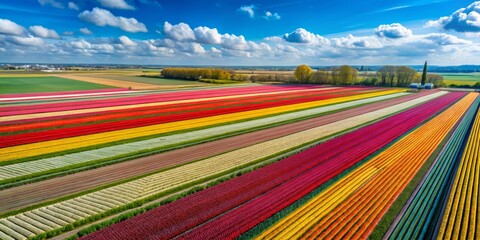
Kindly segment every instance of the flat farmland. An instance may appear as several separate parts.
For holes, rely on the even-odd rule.
[[[27,75],[17,75],[14,74],[10,75],[0,76],[0,94],[28,93],[45,92],[53,92],[66,91],[83,90],[102,89],[115,88],[115,87],[107,85],[84,82],[78,81],[62,78],[43,75],[37,75],[33,76]]]
[[[462,212],[462,216],[475,219],[478,202],[463,199],[477,199],[478,178],[467,181],[464,176],[478,176],[478,166],[473,159],[478,159],[478,119],[480,100],[478,93],[452,92],[432,90],[409,94],[406,89],[353,86],[287,85],[240,85],[214,88],[192,88],[174,91],[140,91],[121,89],[100,89],[31,94],[0,94],[0,239],[80,238],[85,239],[144,239],[149,238],[172,239],[226,239],[373,238],[422,235],[425,228],[430,236],[471,236],[475,223],[455,220],[454,213]],[[133,82],[138,78],[133,71],[116,80]],[[97,79],[109,78],[113,72],[96,74]],[[445,215],[429,215],[434,212],[442,212],[446,208]]]
[[[158,77],[158,73],[154,74],[156,75],[149,74],[145,74],[145,76],[135,75],[132,76],[118,75],[109,74],[105,75],[93,74],[88,76],[109,79],[113,79],[132,82],[136,82],[152,84],[159,85],[165,85],[170,86],[168,85],[199,86],[205,86],[210,85],[205,83],[194,81],[183,80],[162,78]]]
[[[447,85],[447,86],[452,84],[461,85],[469,85],[471,86],[476,84],[474,83],[480,82],[480,74],[476,73],[440,73],[444,78],[444,80]]]

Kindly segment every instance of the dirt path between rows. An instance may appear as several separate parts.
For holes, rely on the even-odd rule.
[[[131,82],[127,81],[110,79],[103,78],[93,77],[87,75],[83,76],[82,75],[64,74],[53,74],[49,76],[51,76],[68,79],[93,83],[104,85],[113,86],[123,88],[130,88],[136,90],[158,89],[162,89],[173,88],[170,86],[162,86],[151,84],[135,82]]]
[[[160,169],[190,162],[196,160],[256,144],[262,142],[345,119],[394,105],[433,93],[433,91],[425,92],[413,94],[398,98],[371,104],[311,119],[249,133],[219,140],[188,147],[151,156],[141,158],[82,172],[77,173],[43,181],[0,191],[0,213],[4,213],[64,196],[77,193],[125,179],[134,177],[158,171]]]

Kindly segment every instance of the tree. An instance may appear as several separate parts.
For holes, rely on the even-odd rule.
[[[431,83],[433,83],[435,87],[444,87],[445,85],[444,80],[442,75],[436,74],[427,74],[427,77],[426,82]]]
[[[313,71],[310,67],[304,64],[303,64],[299,66],[295,69],[294,76],[297,81],[304,82],[308,82]]]
[[[480,89],[480,82],[476,82],[473,86],[474,88],[479,89]]]
[[[423,70],[421,82],[422,85],[425,85],[427,76],[427,62],[426,60],[423,68]]]
[[[416,72],[415,70],[409,67],[405,66],[400,66],[396,68],[395,71],[397,78],[397,86],[402,87],[407,87],[413,80],[415,76]]]
[[[330,83],[334,85],[340,84],[340,68],[338,67],[333,67],[330,72],[331,78],[331,79]]]
[[[340,84],[345,85],[352,84],[356,82],[357,76],[357,70],[354,68],[347,65],[344,65],[339,68],[339,76]]]
[[[319,70],[311,74],[310,80],[314,83],[324,84],[328,84],[330,81],[329,82],[330,75],[328,71],[320,70]]]
[[[377,75],[380,77],[382,86],[386,86],[388,80],[389,85],[392,86],[394,85],[395,75],[395,66],[383,66],[377,71]]]

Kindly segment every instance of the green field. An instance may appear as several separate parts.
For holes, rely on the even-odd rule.
[[[26,93],[45,92],[69,91],[82,90],[102,89],[115,88],[115,87],[85,82],[55,77],[46,76],[44,77],[37,76],[33,77],[26,77],[22,76],[20,77],[0,77],[0,94]]]
[[[438,73],[440,74],[444,77],[444,81],[447,85],[448,87],[450,84],[463,85],[469,85],[471,86],[478,82],[480,82],[480,73]]]

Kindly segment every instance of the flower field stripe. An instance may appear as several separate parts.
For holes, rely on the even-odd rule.
[[[360,189],[346,201],[342,202],[334,211],[327,213],[329,214],[304,236],[305,238],[316,236],[320,237],[351,238],[366,238],[391,204],[413,176],[451,129],[477,96],[472,93],[437,117],[413,132],[373,159],[371,162],[367,163],[365,167],[374,165],[378,167],[382,167],[385,169]],[[343,218],[341,224],[336,225],[332,224],[335,220],[338,221]],[[378,193],[378,189],[386,189],[386,191]],[[404,159],[409,159],[409,162],[405,163]],[[398,173],[398,169],[402,169],[401,174]],[[387,161],[383,165],[380,161]],[[361,168],[356,172],[362,172]],[[355,209],[355,213],[349,212]],[[348,235],[353,233],[357,235]]]
[[[222,236],[219,238],[235,238],[302,197],[330,179],[369,155],[415,126],[456,99],[458,100],[458,96],[446,96],[389,118],[370,126],[363,128],[344,136],[344,140],[337,138],[339,143],[335,144],[333,140],[318,146],[314,153],[310,153],[302,156],[305,161],[318,161],[325,162],[306,173],[279,187],[258,197],[251,201],[189,232],[181,238],[188,239],[212,239],[216,236]],[[355,179],[368,179],[376,174],[377,169],[373,168],[369,175]],[[356,190],[351,185],[340,189],[342,193]],[[429,109],[429,104],[436,104],[439,109]],[[291,239],[293,236],[281,236],[280,239]],[[358,134],[363,138],[355,139],[352,135]],[[296,222],[289,222],[286,226],[294,226]],[[399,127],[392,129],[392,125]],[[411,120],[406,122],[405,118]],[[319,209],[318,213],[324,211]],[[349,144],[345,145],[346,140]]]
[[[339,192],[330,193],[328,189],[333,189],[350,183],[340,182],[334,184],[302,207],[286,217],[297,218],[297,213],[305,208],[310,208],[308,212],[317,213],[315,220],[305,221],[297,224],[302,224],[304,231],[299,232],[293,231],[292,227],[287,225],[275,225],[272,229],[277,229],[287,236],[295,235],[306,239],[311,238],[341,238],[366,239],[380,219],[422,165],[466,111],[478,95],[471,93],[434,118],[421,126],[366,163],[347,175],[344,179],[350,179],[355,176],[360,175],[373,167],[381,170],[372,178],[364,183],[344,201],[335,201],[343,194]],[[325,202],[337,202],[335,208],[329,211],[319,211],[310,204],[319,200]],[[270,238],[269,234],[261,236]],[[323,207],[321,201],[318,207]]]
[[[299,119],[292,115],[293,119],[284,122],[280,119],[271,119],[277,126],[267,125],[260,129],[256,128],[234,134],[224,135],[230,131],[235,131],[234,127],[239,125],[233,124],[217,129],[208,128],[191,135],[177,134],[172,137],[183,143],[180,149],[176,146],[164,148],[148,149],[141,154],[133,153],[131,158],[122,158],[126,155],[83,164],[88,166],[106,163],[110,166],[88,170],[79,165],[71,166],[24,177],[2,181],[0,186],[4,186],[8,188],[0,192],[0,202],[5,203],[0,206],[0,213],[5,213],[64,196],[77,193],[109,184],[115,183],[119,179],[130,179],[156,173],[163,170],[191,162],[274,139],[360,115],[435,93],[427,91],[416,94],[400,93],[404,96],[384,101],[379,98],[387,99],[390,95],[368,99],[361,100],[314,109],[306,110],[313,113],[319,109],[326,111],[359,104],[369,101],[374,103],[329,114],[309,115],[308,119]],[[119,154],[130,151],[135,147],[142,149],[157,145],[161,145],[163,140],[173,140],[166,135],[165,139],[156,139],[158,141],[144,142],[126,147],[117,146],[109,152],[100,150],[94,154],[98,158],[107,154]],[[94,150],[75,154],[76,159],[72,159],[72,154],[55,158],[54,164],[58,165],[60,160],[67,163],[93,156],[85,154]],[[44,166],[43,161],[34,161],[37,163],[29,165],[36,171]],[[212,137],[202,139],[184,144],[190,139],[201,138],[201,134],[208,134]],[[249,127],[270,123],[262,118],[253,121],[259,121]],[[36,182],[34,183],[11,188],[8,187],[21,183]],[[46,174],[50,175],[54,179],[43,179]],[[12,165],[1,167],[1,169],[8,170]],[[18,164],[14,170],[24,170]],[[65,173],[71,174],[54,178],[58,174],[63,175]],[[289,114],[282,114],[274,117],[284,116]],[[40,193],[36,189],[44,189]],[[301,114],[308,114],[303,110]],[[81,173],[77,170],[86,170]],[[78,182],[84,183],[79,186]],[[20,182],[21,178],[26,180]]]
[[[478,112],[462,156],[459,167],[456,174],[453,186],[449,195],[448,200],[442,222],[438,234],[438,239],[480,239],[479,203],[480,201],[478,194],[480,185],[479,181],[480,173],[480,112]]]
[[[26,98],[47,97],[63,96],[68,95],[85,95],[90,94],[111,93],[124,92],[128,92],[128,89],[124,88],[109,88],[111,89],[107,89],[85,90],[70,91],[54,92],[48,92],[34,93],[12,94],[0,94],[0,101],[3,101],[14,98],[18,99],[19,98]]]
[[[98,133],[152,125],[156,124],[172,122],[219,115],[224,114],[235,113],[281,106],[286,106],[296,104],[323,100],[359,94],[358,92],[335,93],[303,98],[282,100],[267,102],[263,102],[255,104],[243,104],[239,106],[233,106],[226,108],[219,108],[191,111],[165,115],[125,120],[114,122],[107,122],[74,127],[25,133],[6,136],[0,136],[0,147],[8,147],[25,144],[52,140]],[[135,114],[138,115],[142,114],[142,111]]]
[[[355,100],[396,93],[404,90],[390,90],[378,92],[363,94],[311,102],[295,104],[258,110],[254,110],[237,113],[226,114],[208,117],[181,121],[127,129],[75,137],[28,144],[17,146],[2,148],[0,150],[0,155],[2,155],[2,161],[4,161],[62,151],[91,146],[122,140],[171,132],[208,126],[259,117],[282,113],[282,112],[295,111]]]
[[[13,114],[8,116],[0,117],[0,123],[12,123],[12,122],[50,117],[69,116],[75,114],[79,114],[99,112],[115,110],[126,109],[132,109],[140,107],[144,107],[163,106],[172,104],[185,103],[195,103],[203,101],[217,100],[222,99],[234,99],[240,97],[249,97],[264,95],[269,95],[282,94],[294,92],[305,91],[317,91],[314,89],[305,89],[301,90],[293,90],[277,92],[258,93],[254,93],[237,95],[231,95],[216,97],[200,98],[188,99],[184,100],[166,101],[159,100],[155,101],[153,100],[149,103],[134,103],[122,105],[120,103],[115,106],[90,108],[83,109],[47,112],[42,111],[41,113],[24,114],[24,115]]]
[[[449,180],[452,178],[457,160],[461,154],[462,146],[467,138],[468,131],[475,118],[480,102],[480,98],[477,97],[476,101],[474,102],[442,151],[436,159],[433,165],[410,200],[399,215],[396,220],[396,224],[392,224],[384,239],[425,239],[432,236],[427,235],[433,233],[435,227],[436,219],[441,211],[442,202],[448,188]]]
[[[48,99],[64,98],[79,97],[91,96],[108,95],[114,95],[118,94],[129,93],[128,89],[124,89],[120,88],[121,89],[114,89],[92,90],[78,91],[66,92],[62,92],[46,94],[36,94],[31,96],[27,96],[27,94],[18,94],[18,96],[15,96],[16,94],[9,96],[0,95],[0,102],[21,101],[29,100]]]
[[[226,153],[171,169],[136,180],[94,192],[24,213],[52,220],[58,226],[65,226],[85,218],[74,213],[63,210],[66,206],[73,206],[84,215],[92,216],[124,205],[128,202],[144,199],[150,196],[166,193],[170,190],[180,188],[194,182],[200,182],[241,167],[249,165],[278,153],[319,139],[375,120],[424,102],[433,96],[429,95],[424,97],[386,108],[322,126],[261,143]],[[42,226],[46,225],[30,217],[27,221]],[[8,218],[19,218],[25,215],[17,214]]]
[[[375,102],[384,101],[390,102],[393,105],[423,96],[419,94],[396,93],[388,95],[370,98],[337,104],[290,113],[232,124],[184,133],[171,135],[152,139],[123,144],[97,149],[37,160],[3,166],[0,166],[0,180],[4,180],[64,167],[77,164],[104,159],[127,154],[139,151],[182,144],[188,141],[199,141],[206,138],[218,136],[249,129],[253,127],[258,127],[267,126],[273,122],[277,123],[319,114],[327,112]],[[351,111],[343,112],[329,116],[346,116],[351,117],[356,114],[348,114],[348,112],[352,112],[356,109],[351,109]],[[372,111],[382,108],[370,104],[362,108]],[[338,117],[334,119],[348,118],[346,117]],[[437,93],[431,96],[439,96],[439,93]],[[427,95],[427,91],[421,94]]]
[[[77,102],[89,100],[96,100],[115,99],[129,97],[146,95],[156,93],[153,91],[125,91],[120,93],[108,95],[88,96],[82,96],[63,98],[42,99],[34,100],[22,100],[16,101],[0,102],[0,107],[20,107],[33,105],[57,103],[62,102],[62,103],[71,102]],[[5,121],[0,124],[5,124]]]
[[[200,110],[204,108],[227,107],[232,105],[245,104],[251,104],[279,100],[285,100],[306,97],[314,97],[321,93],[324,94],[330,92],[323,90],[318,92],[313,92],[290,94],[286,96],[284,94],[277,96],[267,96],[251,98],[251,97],[226,100],[217,100],[199,103],[199,104],[186,103],[182,104],[175,104],[157,107],[152,107],[138,108],[126,110],[122,110],[103,112],[100,114],[78,114],[81,116],[68,116],[68,118],[58,119],[38,119],[34,122],[20,123],[16,123],[6,126],[0,126],[0,132],[12,132],[30,130],[36,130],[49,127],[63,126],[65,125],[87,123],[104,120],[113,120],[121,118],[140,116],[146,116],[154,114],[166,113],[170,113],[191,110]],[[341,91],[332,89],[331,91],[343,92]]]
[[[171,238],[205,221],[261,194],[271,188],[281,185],[278,189],[278,194],[286,194],[285,191],[293,191],[301,189],[308,193],[307,187],[322,181],[320,177],[313,177],[310,173],[298,178],[302,172],[319,174],[326,178],[325,173],[329,167],[339,166],[335,161],[331,161],[326,165],[318,165],[320,161],[313,161],[317,157],[324,156],[325,160],[343,152],[345,156],[369,155],[362,146],[345,152],[350,146],[345,145],[345,140],[349,139],[358,144],[364,143],[367,138],[375,136],[374,132],[368,136],[364,133],[377,129],[376,133],[388,138],[388,134],[382,135],[383,130],[398,131],[402,132],[402,128],[389,128],[391,122],[384,122],[388,120],[381,120],[383,127],[378,127],[377,123],[324,143],[283,160],[214,187],[175,202],[156,209],[121,223],[110,228],[99,232],[100,236],[106,237],[110,235],[121,238],[119,229],[134,232],[143,228],[142,233],[148,235],[139,235],[138,238],[144,238],[150,235],[156,238]],[[250,212],[239,208],[234,210],[234,213],[227,213],[229,217],[248,214],[253,214],[255,218],[248,218],[248,221],[236,221],[237,219],[228,222],[242,227],[249,224],[254,224],[265,216],[261,214],[255,214],[259,211],[272,211],[271,201],[275,200],[280,204],[288,204],[285,200],[290,198],[285,195],[281,197],[270,197],[267,206],[259,206]],[[406,105],[413,106],[419,103],[417,99],[405,104],[401,104],[323,126],[323,128],[330,130],[340,125],[365,122],[364,117],[372,114],[376,115],[382,112],[384,116],[389,115],[385,112],[397,112],[401,108],[405,109]],[[412,116],[422,117],[417,115],[429,114],[422,108],[414,110],[408,110],[413,118],[411,123],[419,120]],[[223,230],[232,230],[238,226],[229,226],[220,231],[214,229],[208,233],[216,232],[218,238],[234,238],[230,235],[221,235]],[[450,95],[433,100],[440,106],[448,101]],[[284,182],[290,179],[296,179],[295,184],[299,184],[294,187],[286,186]],[[228,223],[220,220],[207,225],[211,226]],[[156,219],[148,224],[142,219]],[[399,116],[395,122],[405,122]],[[198,238],[208,237],[199,232]],[[122,237],[127,238],[135,235],[126,234]],[[141,227],[136,221],[145,222]],[[204,210],[195,213],[199,208]],[[329,173],[335,175],[334,170]],[[337,171],[342,172],[341,167]],[[93,235],[92,239],[97,236]],[[262,195],[258,199],[266,195]]]
[[[89,112],[77,114],[70,114],[66,116],[59,116],[45,117],[12,121],[1,122],[2,127],[8,127],[9,125],[13,125],[33,123],[37,123],[41,121],[61,120],[65,120],[84,117],[102,116],[110,114],[129,113],[140,111],[144,111],[164,109],[170,109],[170,110],[181,107],[186,107],[198,105],[203,105],[207,106],[211,104],[226,103],[232,103],[236,101],[243,101],[255,99],[261,100],[274,99],[278,99],[303,96],[313,96],[324,93],[335,92],[346,92],[350,91],[365,92],[373,92],[380,89],[373,90],[350,88],[339,89],[333,88],[319,88],[314,91],[303,91],[290,93],[286,95],[285,93],[277,94],[258,95],[254,97],[250,96],[240,96],[236,98],[223,99],[222,97],[217,98],[213,98],[213,100],[205,100],[201,99],[197,102],[193,101],[181,102],[183,101],[162,102],[162,105],[156,106],[139,107],[133,108],[104,111],[98,111],[94,108]],[[76,102],[84,104],[84,101],[78,101]],[[49,112],[53,114],[57,112]]]
[[[239,88],[223,89],[205,90],[201,90],[177,92],[166,92],[156,93],[138,96],[126,97],[121,100],[127,103],[134,102],[150,101],[154,100],[161,101],[168,101],[185,99],[192,98],[191,94],[197,94],[201,97],[224,96],[239,94],[271,92],[276,91],[274,90],[284,91],[287,89],[297,90],[303,88],[295,87],[287,88],[283,87],[269,86],[255,86],[253,87]],[[36,107],[41,107],[45,109],[51,109],[69,107],[75,107],[73,103],[61,103],[44,104],[40,104],[35,106],[26,106],[21,110],[32,110]],[[92,100],[88,101],[85,101],[85,105],[89,107],[93,107],[98,105],[105,104],[114,106],[115,104],[119,104],[119,101],[115,101],[111,102],[104,100]],[[18,111],[18,109],[9,108],[0,109],[0,112],[5,113]],[[307,89],[310,87],[305,87],[302,89]]]
[[[191,92],[182,92],[155,94],[151,94],[140,96],[129,97],[117,99],[97,100],[84,101],[82,105],[74,102],[58,103],[31,105],[33,106],[24,106],[20,109],[13,107],[0,108],[0,120],[3,121],[9,116],[13,116],[24,117],[41,113],[56,112],[63,112],[71,114],[75,110],[88,110],[92,111],[92,109],[103,110],[114,107],[123,108],[132,108],[136,105],[162,103],[185,101],[196,101],[218,99],[226,99],[235,98],[239,96],[249,96],[272,95],[284,93],[315,91],[322,88],[302,87],[304,88],[290,87],[286,88],[272,87],[256,87],[252,89],[236,89],[220,91],[222,90],[204,90],[195,95]]]

